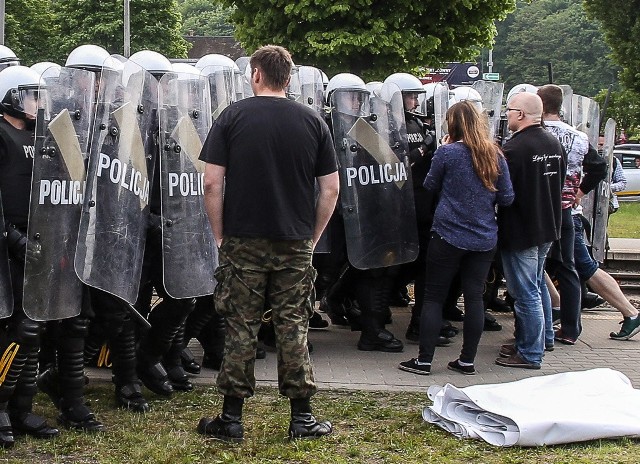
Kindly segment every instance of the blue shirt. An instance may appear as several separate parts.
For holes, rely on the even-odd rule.
[[[514,194],[506,161],[502,155],[496,154],[499,160],[499,176],[495,184],[496,192],[489,191],[483,184],[474,169],[470,151],[467,146],[460,142],[442,146],[435,152],[430,170],[423,184],[425,188],[439,193],[440,197],[436,210],[432,230],[440,235],[447,243],[458,248],[473,251],[489,251],[497,245],[497,226],[495,205],[508,206],[514,201]]]

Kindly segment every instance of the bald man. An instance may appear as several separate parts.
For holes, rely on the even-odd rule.
[[[543,107],[540,97],[535,94],[522,92],[515,95],[508,101],[506,111],[509,130],[513,132],[512,138],[505,144],[504,149],[516,198],[511,206],[498,208],[499,244],[508,291],[515,301],[516,331],[515,344],[502,345],[496,364],[508,367],[535,369],[540,368],[545,347],[549,350],[553,349],[553,334],[550,315],[551,307],[544,277],[544,262],[551,243],[559,238],[561,225],[561,197],[566,168],[566,155],[561,143],[541,126]],[[545,331],[545,311],[543,307],[543,298],[550,323]]]

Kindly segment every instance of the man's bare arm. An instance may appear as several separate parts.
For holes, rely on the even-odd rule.
[[[204,198],[205,206],[211,227],[218,246],[221,246],[223,238],[223,202],[224,182],[226,167],[208,163],[205,168],[204,181]]]
[[[339,177],[337,172],[333,173],[325,176],[318,177],[317,180],[319,188],[319,196],[316,203],[315,225],[314,229],[313,242],[314,249],[335,208],[336,203],[339,191]]]

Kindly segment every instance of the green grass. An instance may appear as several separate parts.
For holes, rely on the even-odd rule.
[[[609,237],[622,238],[640,238],[640,202],[620,201],[620,206],[617,212],[610,216],[608,229]]]
[[[189,394],[178,394],[170,402],[149,394],[153,410],[145,416],[113,408],[111,385],[91,383],[88,388],[87,397],[93,410],[109,429],[105,433],[94,435],[65,431],[54,442],[20,438],[13,450],[0,451],[0,462],[15,463],[208,463],[382,463],[523,463],[637,463],[640,450],[636,441],[629,439],[594,441],[582,444],[550,447],[499,449],[479,441],[456,439],[438,428],[422,421],[421,412],[427,401],[426,395],[413,393],[321,391],[313,398],[314,411],[319,418],[332,420],[335,431],[333,435],[320,440],[290,442],[286,438],[288,423],[288,401],[278,395],[275,389],[259,388],[256,396],[246,403],[244,416],[245,442],[241,445],[232,445],[205,439],[194,431],[200,416],[216,415],[221,405],[221,398],[214,389],[201,387]],[[44,396],[38,395],[36,411],[50,418],[55,417],[56,412]]]

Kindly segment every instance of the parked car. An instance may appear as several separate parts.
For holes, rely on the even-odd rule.
[[[627,181],[626,189],[616,194],[620,197],[635,195],[640,195],[640,144],[623,144],[614,146],[613,154],[621,162]]]

